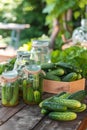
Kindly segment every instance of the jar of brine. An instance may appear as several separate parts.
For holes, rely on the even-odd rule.
[[[25,103],[30,104],[37,104],[41,102],[42,98],[42,91],[43,77],[42,79],[43,75],[42,77],[43,73],[42,75],[40,66],[32,65],[28,65],[30,66],[26,66],[24,70],[25,74],[25,79],[23,81],[23,99]]]
[[[3,72],[1,76],[1,87],[2,85],[1,92],[1,100],[3,105],[6,106],[10,106],[8,107],[15,106],[19,103],[19,93],[18,80],[17,82],[18,76],[17,71],[9,71],[7,72]]]

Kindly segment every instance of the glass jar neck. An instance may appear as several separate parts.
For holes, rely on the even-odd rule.
[[[38,48],[43,47],[48,47],[49,46],[49,42],[44,40],[34,40],[32,46],[33,47],[40,47]]]
[[[81,22],[81,26],[83,27],[87,27],[87,19],[82,19]]]

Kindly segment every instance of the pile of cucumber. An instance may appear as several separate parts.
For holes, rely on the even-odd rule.
[[[5,106],[14,106],[18,104],[19,100],[19,87],[17,82],[13,83],[11,83],[10,85],[10,83],[3,86],[2,87],[2,93],[1,91],[2,99],[2,104]]]
[[[69,65],[68,63],[59,62],[57,63],[45,63],[41,65],[41,69],[44,70],[45,74],[44,79],[52,80],[59,81],[68,82],[78,80],[83,78],[82,74],[82,70],[77,68],[74,66]]]
[[[87,108],[85,103],[83,103],[84,100],[87,95],[87,91],[85,90],[82,90],[75,92],[71,94],[66,92],[62,92],[56,95],[46,99],[42,101],[39,105],[39,106],[41,109],[41,113],[45,115],[46,115],[50,116],[48,117],[54,120],[67,121],[73,120],[77,118],[77,114],[78,112],[82,112],[86,110],[86,108]]]

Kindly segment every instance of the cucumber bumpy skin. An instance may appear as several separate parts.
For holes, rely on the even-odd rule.
[[[48,117],[54,120],[66,121],[70,121],[76,119],[77,118],[77,114],[73,112],[50,112],[48,116],[50,116]]]
[[[34,80],[33,81],[33,86],[34,90],[38,90],[39,88],[39,74],[37,74],[33,76]]]
[[[36,103],[40,103],[41,99],[41,95],[39,91],[35,90],[37,91],[34,91],[34,98]]]
[[[55,102],[47,101],[48,102],[43,102],[42,107],[42,108],[46,108],[44,109],[51,111],[57,111],[55,112],[60,111],[66,111],[67,109],[67,107],[62,105],[59,105],[59,104]]]
[[[9,87],[7,84],[6,89],[6,93],[5,91],[7,101],[9,102],[12,98],[13,94],[13,88],[11,84],[10,85]]]
[[[41,109],[41,114],[46,115],[50,112],[44,108]]]
[[[40,101],[39,107],[42,107],[43,102],[50,101],[52,101],[55,97],[59,97],[67,92],[61,92],[55,95],[45,99],[41,102]]]
[[[12,107],[13,106],[18,103],[19,92],[19,88],[17,83],[15,83],[13,89],[13,96],[9,103]]]
[[[64,69],[61,68],[48,72],[48,74],[53,75],[60,76],[64,75],[65,72]]]
[[[81,112],[85,111],[87,107],[86,104],[82,103],[84,104],[81,104],[81,107],[75,109],[71,109],[71,111],[76,112]]]
[[[27,90],[27,98],[26,102],[31,103],[35,102],[34,101],[34,92],[32,87],[28,87]]]
[[[55,97],[54,100],[54,102],[59,103],[57,104],[63,105],[69,108],[74,108],[72,109],[77,108],[81,106],[81,103],[79,101],[72,99],[73,100],[69,99],[63,99]]]
[[[85,90],[81,90],[77,91],[71,94],[66,98],[68,99],[72,99],[77,100],[81,102],[84,100],[87,95],[87,91]]]
[[[27,81],[25,80],[23,80],[23,98],[25,101],[27,97],[27,93],[26,95],[27,91]]]
[[[69,82],[77,80],[77,75],[78,77],[77,73],[73,72],[70,73],[63,77],[62,81]]]
[[[3,105],[7,105],[8,103],[7,99],[6,98],[6,86],[3,86],[2,89],[2,94],[1,92],[2,99],[2,103]]]

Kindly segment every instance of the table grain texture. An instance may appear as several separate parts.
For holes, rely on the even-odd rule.
[[[66,121],[68,122],[62,121],[56,121],[49,119],[48,115],[44,116],[40,113],[40,109],[38,105],[28,105],[23,103],[25,102],[21,101],[20,101],[19,105],[18,105],[15,107],[5,107],[1,104],[1,100],[0,103],[0,130],[86,130],[87,126],[83,128],[84,127],[80,128],[79,126],[80,126],[83,119],[87,117],[87,110],[81,113],[79,113],[77,119],[76,119],[72,121]],[[43,99],[47,97],[53,96],[51,95],[53,94],[44,93],[43,95]],[[87,123],[87,119],[85,124],[86,125]],[[86,100],[85,98],[85,102],[86,104]]]

